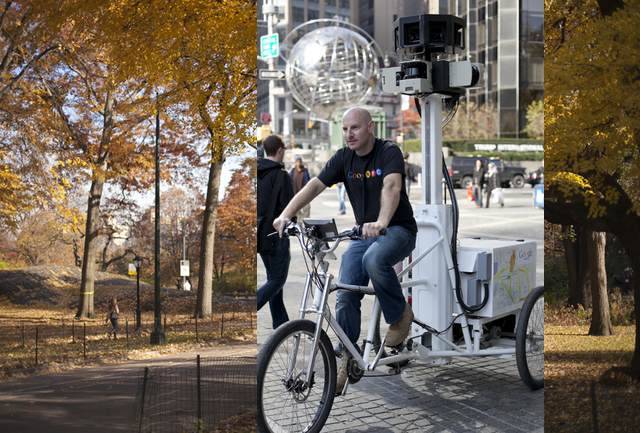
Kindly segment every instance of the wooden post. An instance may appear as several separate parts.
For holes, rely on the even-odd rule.
[[[196,341],[197,343],[199,338],[198,333],[198,317],[196,314],[195,321],[195,329],[196,337]]]
[[[221,323],[220,334],[220,338],[224,337],[223,336],[224,330],[224,311],[222,311],[221,316]]]
[[[86,359],[86,323],[83,323],[83,357],[85,361]]]
[[[39,330],[38,326],[36,326],[35,343],[35,364],[37,367],[38,363],[38,346],[39,334]]]

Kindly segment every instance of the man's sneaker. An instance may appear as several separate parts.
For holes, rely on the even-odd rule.
[[[414,317],[411,306],[407,303],[400,319],[395,323],[390,325],[386,336],[385,345],[393,347],[401,344],[405,340],[409,333],[410,327]]]
[[[342,395],[343,390],[348,379],[348,366],[351,356],[347,351],[343,351],[341,357],[337,361],[337,380],[335,394],[337,396]]]

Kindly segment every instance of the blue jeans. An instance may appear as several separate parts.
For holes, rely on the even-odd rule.
[[[345,213],[346,211],[345,196],[345,188],[343,183],[339,183],[337,187],[337,190],[339,202],[339,212],[341,213]]]
[[[290,261],[289,239],[283,238],[278,241],[275,250],[265,253],[259,253],[266,269],[267,281],[257,290],[257,310],[260,310],[268,301],[271,310],[273,330],[289,320],[289,318],[284,303],[282,290],[287,278]]]
[[[346,284],[367,286],[370,278],[380,303],[386,323],[392,324],[400,320],[406,304],[398,278],[393,266],[409,255],[415,247],[416,236],[404,227],[398,226],[388,227],[386,235],[364,240],[352,241],[342,258],[339,281]],[[336,317],[338,322],[353,344],[357,344],[360,332],[361,314],[360,308],[363,294],[340,289],[337,294]]]

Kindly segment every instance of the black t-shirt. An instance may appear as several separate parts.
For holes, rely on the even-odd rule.
[[[373,150],[367,155],[359,156],[353,151],[346,147],[339,150],[327,163],[317,178],[327,187],[343,181],[354,212],[357,224],[361,225],[370,222],[375,222],[378,218],[380,210],[380,200],[384,177],[389,174],[398,173],[403,177],[402,187],[398,206],[388,226],[398,225],[405,227],[413,233],[417,233],[417,228],[410,202],[406,193],[404,178],[405,174],[405,168],[402,152],[396,145],[376,138]]]

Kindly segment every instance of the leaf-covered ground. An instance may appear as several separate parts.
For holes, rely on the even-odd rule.
[[[0,378],[49,373],[87,365],[121,362],[132,359],[149,359],[162,354],[188,351],[200,347],[216,346],[222,344],[252,343],[256,341],[255,322],[255,312],[250,312],[236,304],[227,305],[224,310],[217,309],[212,319],[198,321],[198,332],[196,337],[196,322],[187,314],[168,314],[166,318],[166,344],[159,346],[149,345],[150,333],[153,328],[153,314],[143,314],[141,333],[134,333],[134,318],[130,315],[121,315],[120,332],[116,341],[107,334],[109,327],[102,319],[79,321],[73,319],[73,312],[67,310],[43,309],[0,305]],[[129,338],[126,338],[126,323],[127,319],[129,323]],[[36,359],[36,327],[38,332],[37,364]],[[86,349],[83,341],[86,328]]]
[[[547,306],[545,321],[545,431],[554,432],[640,432],[640,383],[633,382],[626,373],[625,369],[629,365],[634,347],[635,326],[614,326],[615,335],[607,337],[594,337],[588,335],[589,324],[579,318],[579,313],[559,312]]]

